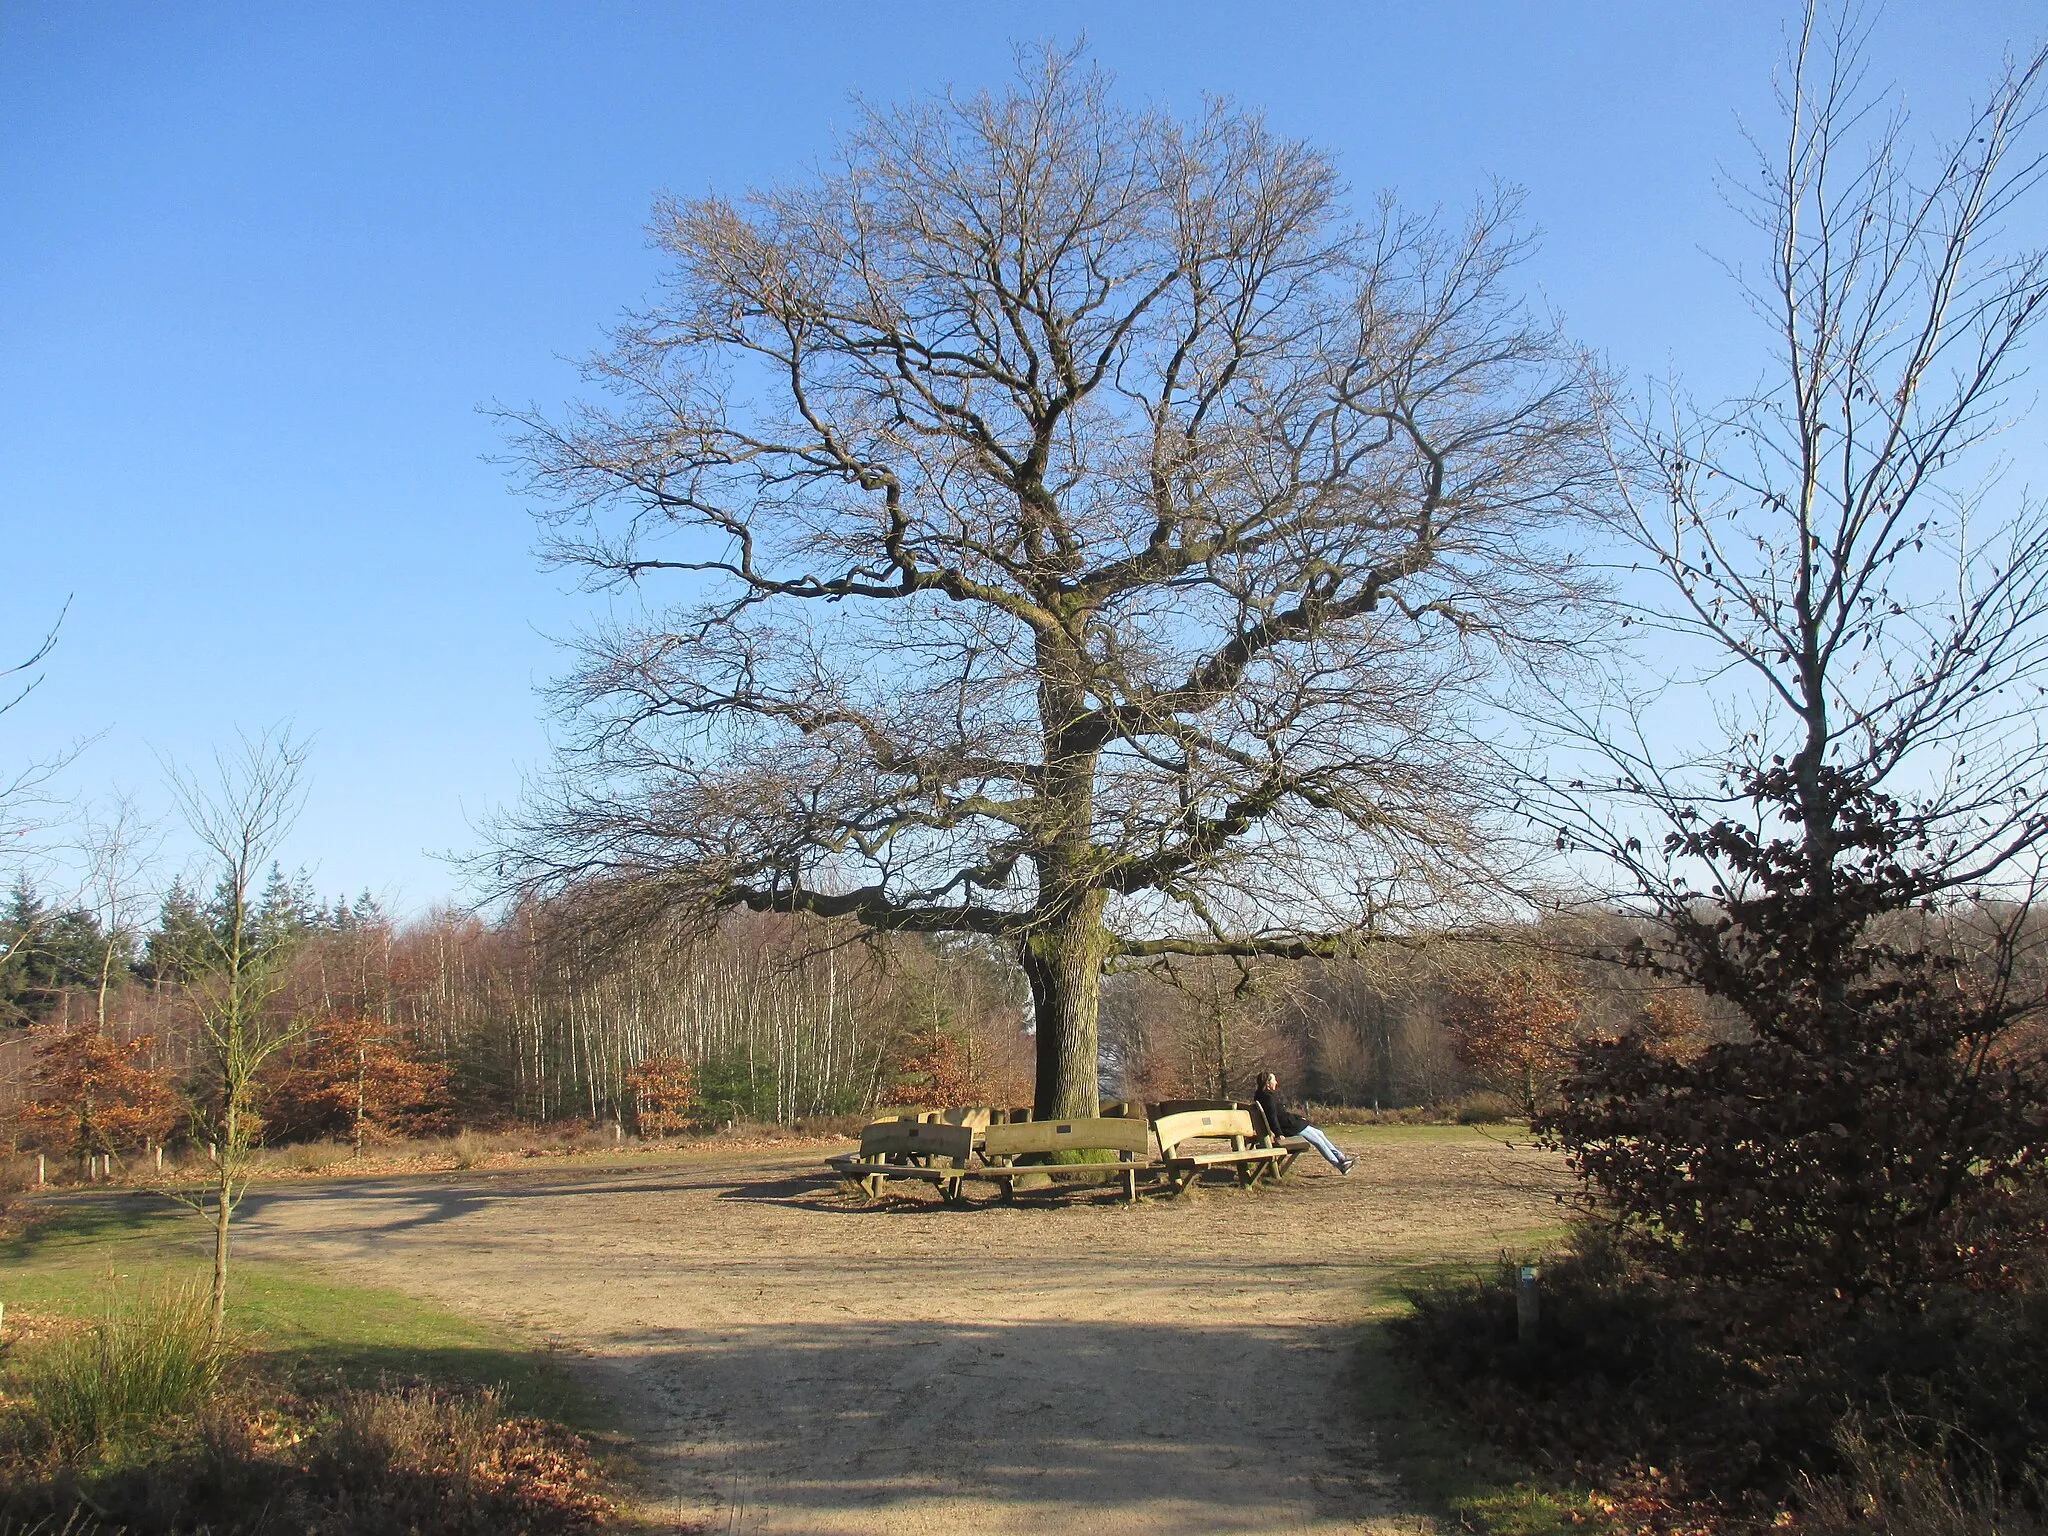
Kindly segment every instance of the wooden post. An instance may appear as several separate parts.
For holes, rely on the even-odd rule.
[[[1535,1265],[1520,1266],[1516,1290],[1516,1315],[1518,1344],[1528,1348],[1536,1341],[1540,1318],[1539,1272]]]
[[[163,1148],[161,1144],[157,1144],[154,1148],[154,1154],[155,1170],[160,1174],[162,1170]]]
[[[45,1158],[45,1154],[39,1153],[37,1157],[37,1184],[39,1188],[47,1185]]]

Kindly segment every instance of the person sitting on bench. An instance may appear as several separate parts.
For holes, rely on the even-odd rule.
[[[1349,1174],[1358,1159],[1343,1154],[1322,1131],[1286,1107],[1279,1095],[1277,1074],[1269,1072],[1262,1075],[1254,1099],[1273,1135],[1281,1138],[1298,1136],[1307,1141],[1340,1173]]]

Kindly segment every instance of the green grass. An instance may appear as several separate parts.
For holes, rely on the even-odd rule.
[[[150,1432],[154,1426],[194,1414],[218,1385],[221,1357],[210,1336],[203,1293],[194,1285],[110,1290],[103,1298],[102,1311],[87,1331],[57,1337],[14,1363],[14,1380],[33,1402],[41,1430],[59,1450],[74,1454],[103,1447],[120,1437]]]
[[[422,1379],[442,1384],[502,1386],[509,1409],[604,1433],[615,1426],[603,1403],[578,1386],[561,1364],[512,1332],[425,1305],[399,1292],[338,1284],[296,1266],[237,1258],[230,1273],[229,1331],[259,1367],[290,1385],[374,1386],[381,1378]],[[110,1281],[115,1289],[205,1283],[210,1276],[211,1234],[194,1216],[150,1195],[78,1197],[46,1208],[42,1219],[0,1246],[0,1301],[8,1306],[89,1318],[103,1311]]]

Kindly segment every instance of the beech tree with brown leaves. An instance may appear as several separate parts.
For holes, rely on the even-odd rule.
[[[1812,1306],[1922,1303],[1932,1286],[2033,1284],[2048,1199],[2048,1076],[2008,1045],[2043,1005],[2030,973],[2048,845],[2048,744],[2039,704],[2048,680],[2048,510],[1998,479],[1992,454],[2027,342],[2048,311],[2048,248],[2016,242],[2048,176],[2038,131],[2048,47],[2009,62],[1958,136],[1915,157],[1902,115],[1866,89],[1861,20],[1811,7],[1781,79],[1786,134],[1760,151],[1751,209],[1765,259],[1745,283],[1771,362],[1756,392],[1645,427],[1624,471],[1626,534],[1663,593],[1635,611],[1704,696],[1692,713],[1727,729],[1688,753],[1629,713],[1583,723],[1603,769],[1558,800],[1560,845],[1601,851],[1628,873],[1656,920],[1628,957],[1645,972],[1679,978],[1733,1008],[1745,1032],[1683,1059],[1632,1036],[1588,1049],[1549,1127],[1639,1249],[1668,1271],[1759,1302],[1756,1316],[1779,1321]]]
[[[690,1127],[697,1102],[697,1076],[690,1063],[674,1053],[655,1053],[644,1058],[626,1073],[624,1080],[631,1099],[637,1134],[660,1139]]]
[[[63,1149],[76,1157],[130,1153],[167,1136],[182,1120],[181,1108],[168,1073],[149,1065],[156,1041],[146,1036],[120,1042],[104,1033],[95,1020],[38,1026],[30,1032],[36,1043],[26,1083],[27,1097],[17,1114],[19,1122],[37,1144]]]
[[[1583,1024],[1584,1000],[1576,986],[1555,967],[1522,963],[1489,975],[1455,993],[1451,1001],[1448,1020],[1461,1059],[1490,1087],[1513,1097],[1522,1113],[1533,1120],[1554,1097],[1557,1083],[1567,1073],[1586,1032]]]
[[[520,420],[528,487],[548,504],[553,559],[633,598],[619,622],[592,635],[559,698],[572,735],[553,776],[505,828],[500,871],[517,888],[625,890],[666,911],[734,907],[852,917],[881,930],[982,935],[1014,950],[1032,989],[1040,1114],[1091,1115],[1098,1105],[1097,1002],[1106,965],[1169,956],[1305,957],[1464,910],[1492,873],[1479,717],[1501,668],[1558,656],[1581,594],[1562,535],[1602,487],[1599,385],[1579,353],[1516,299],[1515,198],[1496,193],[1458,229],[1381,204],[1359,221],[1328,157],[1222,102],[1189,121],[1123,107],[1074,53],[1025,57],[1009,91],[859,110],[832,166],[794,185],[661,204],[653,234],[673,263],[666,291],[589,370],[613,403]]]
[[[291,1138],[344,1136],[359,1156],[370,1141],[442,1132],[452,1118],[449,1068],[423,1055],[417,1041],[372,1018],[332,1018],[312,1024],[297,1043],[275,1059],[264,1076],[262,1097],[267,1132]]]

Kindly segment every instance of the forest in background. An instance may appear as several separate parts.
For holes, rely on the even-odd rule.
[[[256,943],[283,957],[286,978],[267,1005],[292,1043],[265,1066],[261,1108],[266,1144],[332,1139],[362,1145],[471,1129],[577,1125],[651,1136],[749,1121],[791,1126],[894,1104],[1028,1103],[1033,1062],[1028,993],[1014,962],[984,940],[876,934],[851,923],[771,914],[729,914],[710,931],[639,927],[622,937],[587,903],[524,904],[493,920],[451,908],[397,921],[368,896],[329,903],[275,867],[252,910]],[[1612,969],[1545,958],[1542,943],[1381,948],[1367,960],[1288,963],[1181,962],[1170,972],[1127,970],[1109,979],[1103,1018],[1105,1097],[1161,1098],[1248,1094],[1256,1071],[1281,1071],[1290,1091],[1319,1104],[1385,1112],[1504,1114],[1544,1101],[1578,1038],[1643,1030],[1702,1036],[1712,1027],[1691,997]],[[198,987],[225,907],[176,881],[147,925],[107,925],[91,907],[51,904],[21,880],[0,910],[0,1104],[16,1149],[121,1159],[186,1138],[197,1078]],[[1583,946],[1593,932],[1583,924],[1550,947]]]

